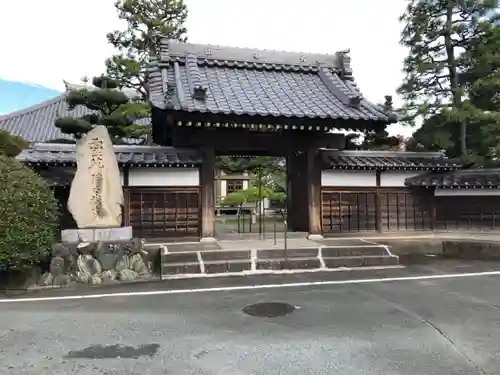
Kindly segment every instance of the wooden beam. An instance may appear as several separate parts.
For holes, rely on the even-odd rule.
[[[215,241],[215,191],[214,187],[215,173],[215,152],[213,148],[206,148],[202,150],[203,156],[203,162],[200,169],[201,201],[201,241],[206,242]]]
[[[306,158],[306,162],[304,166],[307,171],[306,175],[308,210],[309,234],[310,239],[322,239],[321,210],[321,167],[319,149],[311,148],[307,151]]]
[[[381,171],[377,169],[376,174],[376,182],[375,203],[375,211],[376,215],[375,222],[375,227],[377,232],[382,232],[382,217],[381,196],[380,192],[381,178]]]

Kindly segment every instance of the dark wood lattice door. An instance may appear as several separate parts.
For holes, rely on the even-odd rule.
[[[324,188],[322,192],[322,225],[324,233],[347,232],[374,231],[376,228],[376,196],[374,191],[341,191]]]
[[[134,236],[147,238],[178,237],[195,237],[199,236],[200,230],[200,188],[179,188],[163,188],[159,189],[149,188],[129,188],[128,192],[129,198],[129,224],[133,229]]]

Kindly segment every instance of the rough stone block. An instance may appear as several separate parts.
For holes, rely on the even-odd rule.
[[[62,275],[66,273],[66,263],[63,257],[54,257],[51,259],[50,268],[50,272],[54,278]]]

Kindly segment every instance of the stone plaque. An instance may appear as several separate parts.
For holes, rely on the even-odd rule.
[[[78,141],[76,147],[77,170],[72,183],[68,203],[68,208],[79,228],[102,228],[119,227],[122,222],[123,193],[119,168],[108,131],[105,126],[97,126]]]

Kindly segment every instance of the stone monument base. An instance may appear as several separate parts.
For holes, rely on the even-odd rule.
[[[132,227],[128,226],[126,227],[104,228],[67,229],[61,231],[61,241],[65,243],[94,242],[97,241],[126,241],[132,239]]]
[[[41,278],[41,284],[46,286],[55,285],[65,285],[73,283],[83,283],[93,285],[140,279],[147,280],[151,278],[154,254],[144,250],[144,239],[137,239],[118,241],[106,241],[71,243],[58,243],[53,246],[49,272],[43,274]]]

